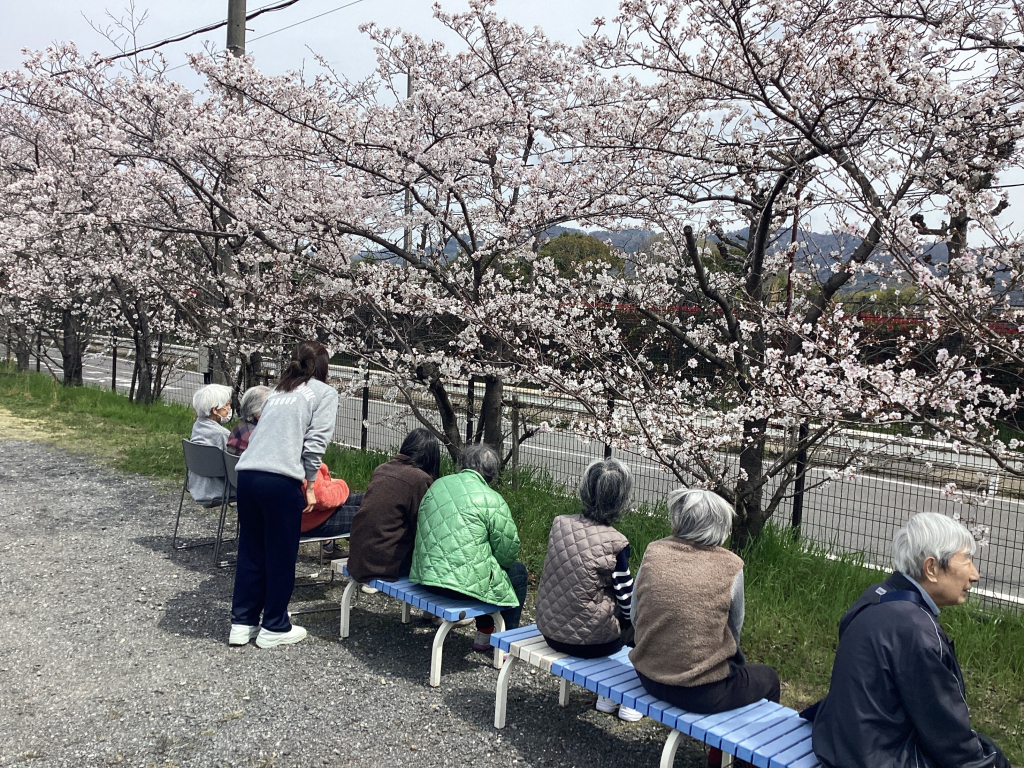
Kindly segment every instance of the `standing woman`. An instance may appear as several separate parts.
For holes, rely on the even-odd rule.
[[[334,432],[338,399],[337,391],[327,384],[329,354],[322,344],[305,341],[298,344],[279,383],[263,405],[259,423],[237,465],[238,475],[237,501],[239,522],[238,556],[232,606],[231,645],[244,645],[254,638],[261,649],[298,642],[306,636],[306,629],[291,624],[287,610],[293,588],[302,516],[313,508],[316,501],[314,488],[322,456]]]

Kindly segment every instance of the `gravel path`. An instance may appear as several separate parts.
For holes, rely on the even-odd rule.
[[[557,681],[549,676],[516,671],[510,691],[508,727],[499,733],[492,727],[496,674],[484,655],[473,652],[466,629],[448,636],[441,688],[427,686],[432,626],[399,624],[399,605],[382,595],[363,596],[353,610],[351,638],[339,641],[336,610],[301,617],[311,637],[298,645],[262,651],[253,646],[232,649],[226,644],[233,570],[209,567],[210,547],[170,554],[176,491],[165,484],[108,470],[81,456],[25,440],[0,439],[0,607],[0,765],[67,766],[256,766],[437,766],[476,765],[610,768],[657,765],[666,730],[646,719],[631,725],[592,710],[594,695],[574,687],[569,708],[557,707]],[[310,599],[340,599],[340,587],[297,590],[292,606]],[[704,765],[700,748],[682,748],[675,768]],[[200,514],[187,534],[207,531],[213,520]],[[298,570],[308,574],[314,562],[303,554]]]

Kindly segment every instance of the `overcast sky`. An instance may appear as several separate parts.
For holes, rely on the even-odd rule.
[[[383,27],[398,27],[432,39],[446,39],[446,29],[432,18],[432,0],[361,0],[344,9],[353,0],[302,0],[285,10],[264,14],[248,23],[247,46],[262,70],[273,74],[315,65],[313,53],[325,56],[338,71],[353,79],[368,75],[374,67],[373,48],[358,28],[361,23],[372,21]],[[115,47],[89,26],[88,19],[100,26],[109,26],[108,12],[118,17],[126,15],[127,0],[5,0],[0,28],[0,70],[19,66],[22,48],[40,49],[55,41],[73,41],[85,52],[113,53]],[[596,16],[614,17],[619,0],[498,0],[497,12],[527,27],[541,26],[550,37],[574,43],[591,30],[591,23]],[[228,0],[137,0],[136,15],[147,9],[150,15],[139,33],[138,45],[149,44],[226,18]],[[186,52],[201,50],[205,41],[223,49],[226,33],[224,28],[163,48],[171,67],[184,62]],[[171,74],[196,87],[200,84],[185,66]],[[444,0],[443,7],[449,11],[462,11],[468,7],[466,0]],[[249,12],[266,5],[276,4],[274,0],[248,0]],[[326,12],[331,13],[288,29],[281,29]],[[264,39],[256,38],[280,30]]]

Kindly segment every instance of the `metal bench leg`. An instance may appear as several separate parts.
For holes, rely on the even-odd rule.
[[[680,741],[683,736],[682,732],[672,729],[663,748],[660,764],[660,768],[672,768],[679,745]]]
[[[518,658],[510,655],[499,673],[496,690],[495,709],[495,716],[494,725],[496,729],[501,729],[505,727],[506,722],[507,700],[508,689],[511,672],[518,662]]]
[[[358,587],[358,583],[354,579],[350,579],[344,590],[340,606],[340,638],[346,638],[349,636],[350,622],[350,613],[353,594]]]
[[[558,700],[559,706],[564,707],[568,706],[569,702],[569,680],[565,678],[560,678],[559,683],[559,698]]]
[[[441,674],[442,660],[442,651],[444,640],[454,625],[452,621],[443,620],[441,627],[437,630],[432,644],[431,659],[429,683],[431,687],[439,687]]]
[[[402,607],[401,622],[404,624],[409,624],[411,619],[411,604],[403,601]]]
[[[494,632],[499,633],[503,632],[505,629],[505,625],[503,617],[500,612],[498,612],[490,615],[493,617],[495,623]],[[504,654],[498,647],[494,647],[494,654],[493,665],[495,669],[502,669]]]
[[[731,768],[734,764],[734,756],[730,754],[723,751],[722,756],[722,768]]]

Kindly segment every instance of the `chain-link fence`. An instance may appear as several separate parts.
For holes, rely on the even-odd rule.
[[[855,476],[835,478],[839,450],[822,451],[808,460],[804,490],[791,489],[775,512],[776,523],[791,526],[797,509],[801,535],[836,552],[863,552],[868,565],[889,568],[891,539],[897,529],[915,513],[928,510],[956,516],[976,529],[987,529],[987,546],[981,547],[975,559],[983,576],[977,592],[985,601],[1024,604],[1024,536],[1021,505],[1024,501],[1024,480],[1001,470],[992,459],[979,453],[953,451],[925,440],[910,440],[893,447],[878,439],[870,461]],[[334,441],[353,448],[392,452],[408,431],[420,424],[410,407],[402,403],[398,390],[370,384],[358,368],[331,366],[331,376],[341,391]],[[552,429],[537,432],[518,448],[518,466],[547,473],[555,482],[572,488],[590,461],[612,454],[605,444],[584,440],[562,427],[577,413],[570,402],[525,395],[520,418],[534,426],[543,419]],[[614,454],[629,464],[634,474],[635,502],[656,505],[679,483],[649,456],[617,449]],[[166,352],[176,356],[162,394],[164,401],[190,405],[193,393],[205,382],[194,351],[173,347]],[[130,392],[133,363],[122,351],[115,371],[109,345],[86,356],[84,376],[86,384]],[[466,382],[450,394],[460,415],[459,432],[465,436],[470,391]],[[838,433],[843,445],[871,439],[852,423]],[[42,348],[39,369],[59,374],[59,354]],[[483,401],[483,383],[475,383],[472,398],[476,405]],[[427,401],[416,404],[427,419],[437,418]],[[511,407],[505,408],[505,431],[510,433]],[[519,395],[506,391],[507,403]],[[34,353],[31,368],[38,364]]]

